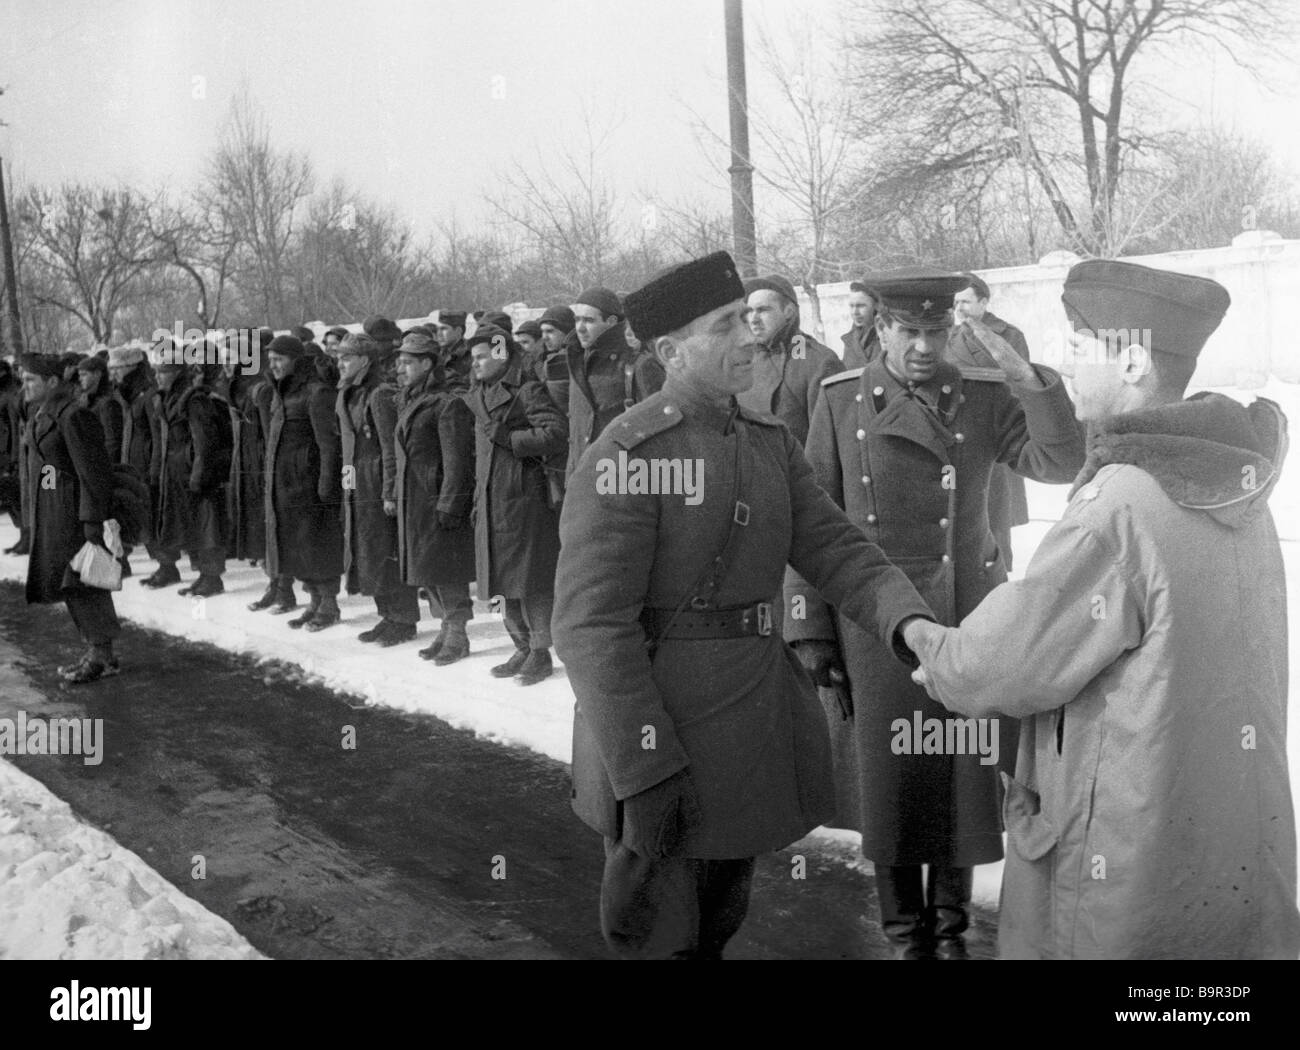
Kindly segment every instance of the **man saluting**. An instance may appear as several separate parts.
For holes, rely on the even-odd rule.
[[[745,918],[755,856],[784,847],[820,824],[834,809],[826,724],[811,681],[774,628],[785,565],[792,564],[854,620],[908,661],[907,639],[931,612],[910,583],[823,493],[791,432],[776,419],[737,407],[735,396],[752,385],[753,338],[744,322],[744,289],[730,255],[720,252],[667,271],[625,299],[628,320],[667,370],[664,388],[615,419],[587,452],[569,484],[561,520],[562,549],[557,572],[554,639],[576,693],[573,759],[574,811],[605,837],[606,859],[601,898],[602,933],[615,952],[628,956],[716,958]],[[620,475],[658,478],[657,484],[612,491],[607,479],[622,457]],[[667,490],[690,469],[697,480],[691,494]]]

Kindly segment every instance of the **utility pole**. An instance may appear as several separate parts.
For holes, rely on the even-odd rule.
[[[4,181],[3,160],[0,157],[0,255],[2,253],[4,286],[6,292],[9,347],[16,360],[23,352],[23,338],[18,299],[18,284],[9,217],[7,194]]]
[[[731,150],[731,164],[728,169],[731,175],[734,255],[742,277],[756,276],[756,237],[754,216],[752,166],[750,162],[742,0],[724,0]]]

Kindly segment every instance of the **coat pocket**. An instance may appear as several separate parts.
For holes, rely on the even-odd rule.
[[[1035,861],[1045,856],[1057,843],[1060,834],[1041,811],[1040,795],[1002,771],[1001,776],[1004,793],[1002,814],[1009,841],[1020,857],[1027,861]]]

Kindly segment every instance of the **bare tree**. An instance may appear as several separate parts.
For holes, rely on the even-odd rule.
[[[913,177],[920,179],[958,167],[1013,162],[1023,165],[1044,195],[1070,247],[1089,254],[1114,254],[1115,208],[1126,166],[1154,144],[1152,137],[1130,117],[1135,74],[1145,62],[1177,46],[1219,49],[1245,66],[1253,53],[1275,53],[1292,19],[1282,5],[1261,0],[874,0],[861,6],[871,25],[855,41],[864,110],[881,130],[929,151],[914,164]]]
[[[210,196],[200,195],[193,200],[179,205],[172,204],[160,192],[147,211],[146,216],[156,258],[160,264],[174,268],[186,277],[197,297],[194,311],[200,328],[213,329],[219,324],[239,245],[228,209],[218,206]]]
[[[157,265],[149,229],[147,201],[130,189],[107,190],[73,183],[54,191],[30,188],[17,208],[20,222],[30,243],[25,266],[27,293],[32,303],[65,312],[86,327],[95,343],[107,343],[113,336],[115,316],[139,285],[142,276]]]
[[[550,164],[522,165],[501,175],[499,189],[485,194],[485,199],[507,227],[507,231],[543,264],[544,297],[574,295],[591,284],[615,284],[619,247],[626,242],[626,233],[619,221],[620,201],[601,171],[616,126],[610,124],[597,128],[590,113],[584,117],[585,140],[580,150],[564,148],[546,153],[556,159]]]
[[[263,322],[279,327],[301,320],[293,311],[288,292],[294,224],[301,201],[310,194],[315,178],[307,156],[274,148],[266,121],[246,89],[235,97],[220,145],[211,161],[207,182],[200,196],[205,214],[211,215],[219,228],[230,231],[237,244],[234,276],[250,303],[260,309]]]

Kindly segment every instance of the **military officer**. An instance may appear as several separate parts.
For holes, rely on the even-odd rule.
[[[796,841],[829,817],[833,801],[827,732],[815,691],[771,619],[787,562],[809,577],[868,635],[900,655],[899,675],[908,678],[906,639],[929,610],[911,584],[820,490],[796,439],[778,419],[737,406],[736,395],[751,386],[755,345],[745,322],[744,290],[730,255],[722,251],[671,269],[626,298],[628,318],[668,372],[664,387],[614,420],[588,450],[569,484],[562,514],[553,635],[576,695],[573,753],[573,806],[581,819],[605,837],[606,858],[601,897],[602,933],[615,952],[627,956],[717,958],[745,916],[755,856]]]
[[[1083,435],[1060,377],[1048,368],[1029,365],[987,329],[979,332],[1009,382],[967,383],[957,368],[942,359],[961,276],[921,271],[870,280],[880,297],[876,324],[882,352],[869,366],[827,379],[809,433],[806,452],[822,487],[913,582],[944,624],[955,624],[1007,576],[985,514],[989,471],[1000,462],[1038,480],[1066,483],[1084,463]],[[878,639],[824,605],[815,592],[792,576],[787,597],[786,632],[819,685],[832,685],[846,672],[851,698],[848,712],[826,701],[833,745],[838,811],[836,825],[861,831],[863,854],[874,862],[884,928],[903,958],[962,957],[973,866],[1002,858],[997,768],[1000,760],[1010,763],[1015,749],[1015,725],[1009,718],[957,732],[942,721],[946,713],[919,688]],[[922,885],[922,865],[929,865],[929,889]]]

